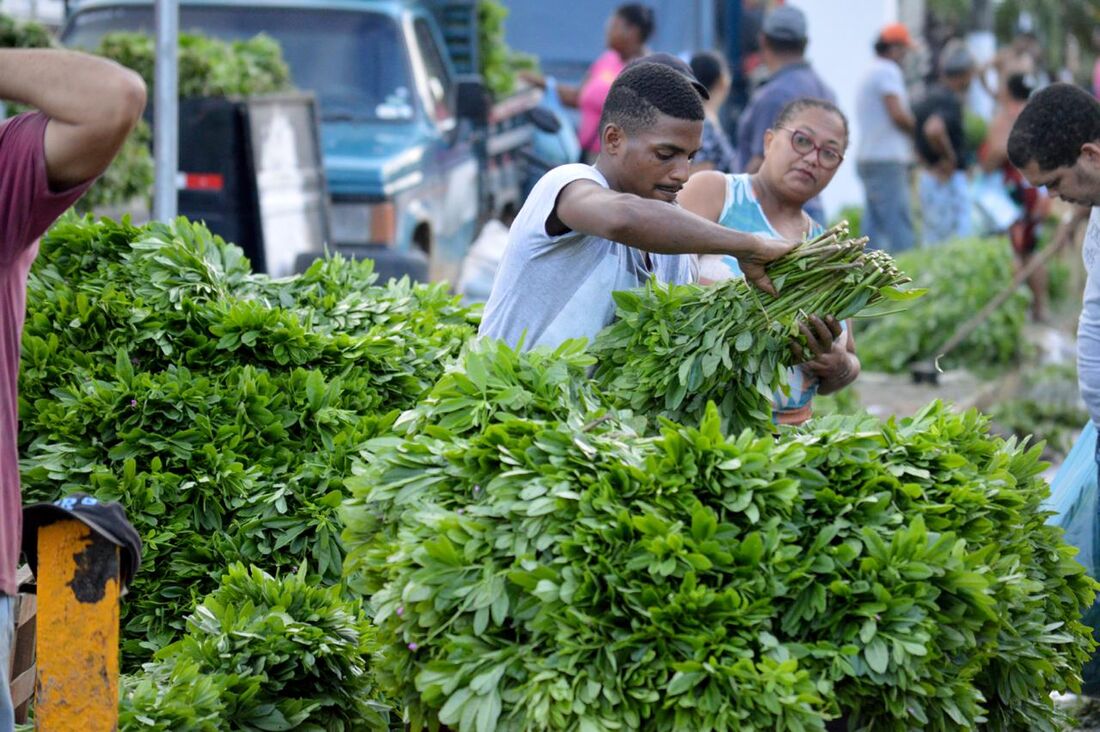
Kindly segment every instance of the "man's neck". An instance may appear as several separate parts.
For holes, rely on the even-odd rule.
[[[789,54],[791,55],[773,56],[768,66],[771,75],[774,75],[791,66],[805,64],[805,56],[798,54]]]
[[[752,175],[750,179],[753,186],[753,191],[759,204],[769,221],[778,221],[782,219],[801,219],[802,204],[793,203],[780,198],[775,190],[771,189],[763,177],[758,173]]]
[[[619,191],[623,190],[619,186],[618,175],[612,170],[608,160],[603,154],[598,154],[593,166],[604,178],[607,181],[609,189],[615,191]]]

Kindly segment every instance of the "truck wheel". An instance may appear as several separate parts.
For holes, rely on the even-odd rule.
[[[431,231],[427,224],[420,224],[415,228],[412,238],[413,245],[426,255],[430,255],[431,249]]]

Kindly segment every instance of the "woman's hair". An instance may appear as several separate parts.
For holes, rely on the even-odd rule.
[[[833,103],[824,99],[809,97],[802,97],[792,101],[782,108],[772,127],[777,128],[786,124],[802,112],[811,109],[820,109],[835,114],[842,122],[845,138],[845,147],[847,147],[850,135],[848,119],[844,113]]]
[[[640,3],[625,3],[616,9],[615,14],[623,20],[638,29],[642,43],[646,43],[651,36],[655,28],[654,11],[650,7]]]
[[[702,51],[694,55],[690,61],[691,70],[700,83],[709,91],[713,91],[714,87],[725,72],[726,66],[724,59],[718,53],[711,51]]]
[[[1007,78],[1006,85],[1007,91],[1014,100],[1021,101],[1027,101],[1038,85],[1038,81],[1034,75],[1026,73],[1014,73]]]

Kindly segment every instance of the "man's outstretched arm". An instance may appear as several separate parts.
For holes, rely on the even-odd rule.
[[[141,116],[146,100],[145,86],[139,75],[109,60],[72,51],[7,49],[0,51],[0,98],[32,106],[50,118],[43,143],[50,189],[57,191],[67,189],[98,176],[106,169]]]

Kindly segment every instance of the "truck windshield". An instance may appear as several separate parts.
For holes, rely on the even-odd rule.
[[[224,6],[181,6],[180,27],[183,31],[200,33],[230,41],[250,38],[260,33],[267,34],[279,42],[297,88],[314,92],[318,100],[322,119],[331,121],[382,120],[407,120],[413,117],[413,91],[406,56],[396,23],[382,13],[313,9]],[[139,31],[152,34],[155,28],[153,10],[151,6],[115,6],[78,12],[65,30],[63,42],[70,47],[94,49],[104,35],[117,31]]]

